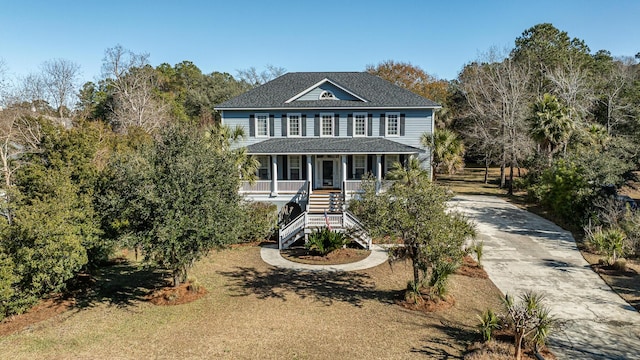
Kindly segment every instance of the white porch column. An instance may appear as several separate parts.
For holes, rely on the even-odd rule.
[[[278,170],[277,155],[271,155],[272,165],[272,173],[271,196],[274,197],[278,195],[278,184],[277,180],[278,174]]]
[[[382,158],[381,160],[382,155],[376,155],[376,178],[380,183],[382,180]]]
[[[313,171],[312,156],[310,155],[306,155],[307,165],[307,180],[309,183],[309,194],[313,193],[312,192],[313,186]]]
[[[347,179],[347,157],[346,155],[342,155],[341,158],[341,187],[343,187],[344,186]],[[347,189],[342,188],[343,192]]]

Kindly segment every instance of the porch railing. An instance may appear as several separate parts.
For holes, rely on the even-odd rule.
[[[259,180],[252,184],[246,181],[243,181],[240,188],[240,192],[247,193],[271,193],[271,180]]]
[[[306,180],[278,180],[278,192],[289,193],[297,193],[297,192],[305,190],[306,188],[305,186],[307,182]]]
[[[242,182],[240,190],[241,193],[270,193],[272,181],[270,180],[259,180],[252,184],[248,182]],[[279,193],[297,193],[305,190],[307,181],[305,180],[279,180],[277,183]]]

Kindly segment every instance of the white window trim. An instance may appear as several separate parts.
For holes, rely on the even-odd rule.
[[[286,128],[287,137],[301,137],[302,135],[302,120],[301,113],[287,113],[287,130]],[[298,130],[299,134],[297,135],[292,135],[290,130],[291,130],[290,118],[293,116],[297,116],[298,118],[298,123],[299,125]]]
[[[367,168],[368,162],[367,155],[353,155],[352,167],[352,173],[355,180],[356,169],[359,167],[356,167],[356,157],[360,157],[364,158],[364,171],[362,176],[364,177],[367,173],[368,169]]]
[[[291,166],[291,159],[294,158],[298,158],[299,160],[299,166],[297,167],[299,174],[300,175],[298,179],[292,179],[295,180],[300,180],[300,179],[302,176],[302,169],[303,163],[302,165],[302,160],[301,156],[297,155],[289,155],[288,158],[287,170],[288,174],[288,179],[291,180],[292,180],[291,171],[292,167]]]
[[[400,135],[400,113],[398,112],[388,112],[390,113],[385,113],[385,137],[399,137]],[[389,117],[394,115],[397,116],[397,134],[389,134]]]
[[[255,129],[255,136],[261,138],[270,137],[270,121],[269,114],[267,113],[256,113],[255,115],[254,113]],[[266,117],[266,135],[259,135],[258,130],[259,129],[258,124],[258,120],[259,116],[263,116]]]
[[[366,137],[368,133],[368,113],[364,112],[360,112],[356,113],[353,113],[352,124],[353,127],[352,130],[353,137]],[[364,134],[360,135],[356,134],[356,115],[360,115],[364,116],[365,120],[364,125]]]
[[[334,137],[335,131],[335,118],[334,113],[320,113],[320,117],[319,119],[320,123],[319,130],[319,136],[322,137]],[[324,135],[323,132],[323,117],[325,117],[326,116],[330,116],[331,118],[331,134],[329,135]]]
[[[318,97],[318,100],[338,100],[335,96],[333,92],[329,90],[323,90]],[[329,96],[325,97],[325,95],[326,94]]]
[[[267,155],[260,155],[258,156],[258,160],[260,163],[260,167],[258,167],[257,171],[258,179],[260,180],[264,180],[266,179],[260,179],[259,174],[260,170],[264,168],[268,169],[267,170],[267,178],[266,180],[270,180],[272,179],[271,172],[271,157]],[[265,159],[267,160],[265,164],[264,165],[260,159]]]

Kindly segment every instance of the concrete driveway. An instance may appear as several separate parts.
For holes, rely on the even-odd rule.
[[[609,288],[599,276],[593,272],[578,250],[571,234],[539,216],[520,209],[496,197],[464,195],[453,199],[450,205],[469,216],[477,225],[480,240],[484,240],[484,251],[482,262],[490,278],[502,292],[518,296],[528,289],[544,293],[552,313],[560,322],[560,328],[553,331],[548,342],[549,347],[559,359],[640,359],[640,314]]]

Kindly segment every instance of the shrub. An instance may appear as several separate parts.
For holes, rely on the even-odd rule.
[[[611,228],[603,230],[601,227],[597,227],[594,231],[589,231],[586,238],[589,246],[598,253],[601,254],[606,255],[606,260],[609,265],[613,265],[618,259],[618,257],[624,256],[626,252],[625,239],[626,241],[626,234],[621,229],[615,228]]]
[[[278,214],[276,205],[264,202],[245,202],[242,207],[246,220],[243,225],[239,230],[238,235],[238,240],[245,242],[268,239],[274,231],[277,222]]]
[[[481,332],[484,341],[487,342],[491,341],[492,337],[493,331],[501,328],[501,322],[497,315],[490,309],[488,309],[480,315],[477,316],[480,322],[478,326]]]
[[[477,258],[478,266],[478,267],[482,268],[483,267],[481,262],[483,254],[484,242],[482,241],[480,241],[473,246],[473,250],[475,253]]]
[[[455,272],[461,264],[457,261],[437,261],[433,266],[430,280],[429,285],[431,289],[432,294],[441,298],[445,297],[447,290],[447,283],[449,276]]]
[[[325,255],[348,244],[350,241],[344,233],[330,230],[327,228],[322,228],[311,233],[305,246],[308,250],[319,253],[321,255]]]

